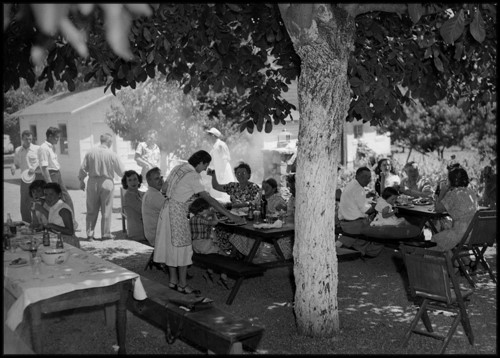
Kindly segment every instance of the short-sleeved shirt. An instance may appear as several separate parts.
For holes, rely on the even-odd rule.
[[[279,193],[275,193],[268,198],[267,199],[267,210],[269,213],[273,213],[277,211],[276,207],[279,205],[285,206],[286,208],[286,202],[283,198]]]
[[[53,145],[46,140],[43,144],[41,144],[38,150],[38,158],[40,167],[47,167],[48,170],[60,170],[60,165],[58,161],[58,158]]]
[[[19,146],[15,151],[14,158],[14,164],[20,168],[21,172],[30,169],[37,173],[41,173],[39,166],[38,152],[39,146],[32,144],[27,148],[23,146]]]
[[[359,183],[356,179],[354,179],[347,184],[342,193],[340,200],[339,207],[339,211],[338,215],[340,220],[355,220],[359,218],[362,218],[367,216],[366,212],[371,206],[366,196],[365,190]]]
[[[88,175],[91,177],[105,177],[113,180],[115,175],[116,174],[121,177],[125,170],[124,165],[116,154],[110,148],[105,145],[100,145],[87,152],[83,160],[78,177],[83,180]]]
[[[193,194],[197,194],[206,190],[202,182],[202,179],[199,173],[194,170],[185,174],[185,175],[177,184],[172,194],[172,199],[183,203],[187,202],[192,198]]]
[[[223,189],[229,196],[232,203],[240,203],[250,201],[255,201],[258,197],[260,195],[261,189],[258,185],[250,181],[247,186],[243,188],[238,182],[232,182],[221,186]]]
[[[161,156],[161,152],[159,147],[155,144],[154,143],[152,148],[149,148],[146,142],[141,142],[137,145],[135,153],[140,155],[141,157],[149,162],[154,166],[159,167]]]
[[[149,243],[153,245],[155,241],[157,224],[160,212],[163,206],[166,199],[161,193],[160,191],[152,187],[148,187],[148,189],[144,195],[142,199],[142,204],[141,209],[145,236]]]

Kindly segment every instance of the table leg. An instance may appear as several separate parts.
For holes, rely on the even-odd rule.
[[[430,219],[427,221],[430,227],[432,233],[434,234],[438,233],[438,231],[436,227],[431,219]]]
[[[230,293],[226,302],[227,305],[231,305],[244,279],[244,277],[238,277]]]
[[[126,303],[128,295],[128,285],[121,284],[120,291],[120,299],[117,303],[117,308],[116,324],[118,345],[119,347],[118,354],[126,354],[126,325],[127,321],[126,312]]]
[[[282,251],[278,244],[278,240],[280,239],[273,239],[273,244],[276,251],[278,255],[281,260],[279,261],[284,261],[286,260]]]
[[[41,335],[42,331],[42,319],[41,306],[36,303],[30,305],[31,327],[32,346],[34,351],[38,354],[44,353],[42,351],[43,348]]]
[[[248,255],[244,260],[244,262],[253,262],[253,260],[262,241],[262,239],[260,238],[254,237],[256,238],[252,238],[254,241],[254,243]]]

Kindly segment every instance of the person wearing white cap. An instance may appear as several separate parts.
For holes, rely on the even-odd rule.
[[[37,153],[39,146],[32,143],[33,139],[32,131],[28,130],[24,130],[21,137],[22,141],[22,145],[16,148],[14,156],[14,161],[11,167],[11,174],[14,175],[17,168],[21,170],[20,201],[20,208],[22,221],[30,223],[32,222],[31,213],[31,209],[32,201],[29,194],[29,186],[35,179],[39,180],[43,178],[39,164]]]
[[[221,139],[223,134],[217,129],[213,127],[206,131],[214,143],[210,153],[212,160],[210,168],[215,170],[219,184],[225,184],[236,181],[231,167],[230,160],[231,158],[229,149],[226,143]],[[230,201],[229,195],[225,193],[216,190],[211,187],[211,180],[210,182],[210,195],[219,201],[228,202]]]

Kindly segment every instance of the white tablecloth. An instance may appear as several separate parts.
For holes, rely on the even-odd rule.
[[[65,243],[64,247],[70,250],[70,255],[64,264],[51,266],[41,263],[41,274],[35,277],[31,266],[13,267],[9,265],[11,261],[17,258],[23,258],[29,261],[30,253],[19,248],[13,253],[8,251],[4,252],[4,288],[17,299],[9,309],[5,321],[9,328],[13,330],[22,322],[24,309],[30,304],[53,297],[77,290],[98,287],[110,286],[122,281],[133,279],[134,299],[142,300],[147,297],[139,275],[122,267],[112,263]],[[55,246],[55,241],[51,239],[51,246]]]

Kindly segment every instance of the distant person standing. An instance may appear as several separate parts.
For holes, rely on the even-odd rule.
[[[74,206],[71,198],[65,185],[63,184],[57,155],[55,151],[55,145],[59,142],[60,134],[60,129],[56,127],[49,127],[46,132],[46,141],[42,144],[40,146],[38,150],[38,158],[41,171],[44,180],[48,183],[54,182],[59,184],[62,192],[62,200],[69,205],[74,214]]]
[[[141,173],[142,177],[146,177],[147,172],[151,169],[155,167],[160,167],[160,162],[161,154],[160,149],[156,143],[157,141],[158,134],[156,130],[149,130],[146,135],[146,142],[141,142],[137,145],[134,158],[138,165],[142,167]]]
[[[94,238],[94,232],[99,212],[101,210],[101,233],[102,239],[108,239],[113,238],[111,231],[111,227],[114,187],[114,178],[115,174],[121,177],[125,171],[123,164],[117,155],[110,148],[112,144],[112,135],[107,133],[100,136],[100,145],[92,149],[86,153],[79,171],[78,177],[80,181],[80,188],[85,191],[86,186],[84,180],[87,175],[90,176],[87,183],[86,218],[86,227],[87,239],[91,242]]]
[[[221,139],[222,135],[220,131],[212,127],[207,132],[211,141],[213,142],[213,146],[210,152],[212,159],[210,166],[210,168],[216,171],[218,183],[222,185],[236,181],[230,163],[231,158],[229,149],[226,143]],[[230,198],[228,194],[216,190],[210,187],[210,195],[219,201],[229,202]]]
[[[30,184],[35,180],[39,180],[43,179],[43,175],[39,166],[38,153],[39,146],[32,143],[33,139],[32,131],[26,130],[22,132],[21,140],[22,138],[22,145],[15,149],[14,157],[14,161],[11,167],[11,175],[15,174],[16,169],[20,169],[21,173],[20,196],[20,208],[22,221],[30,223],[32,222],[31,213],[31,208],[32,202],[29,189]]]

